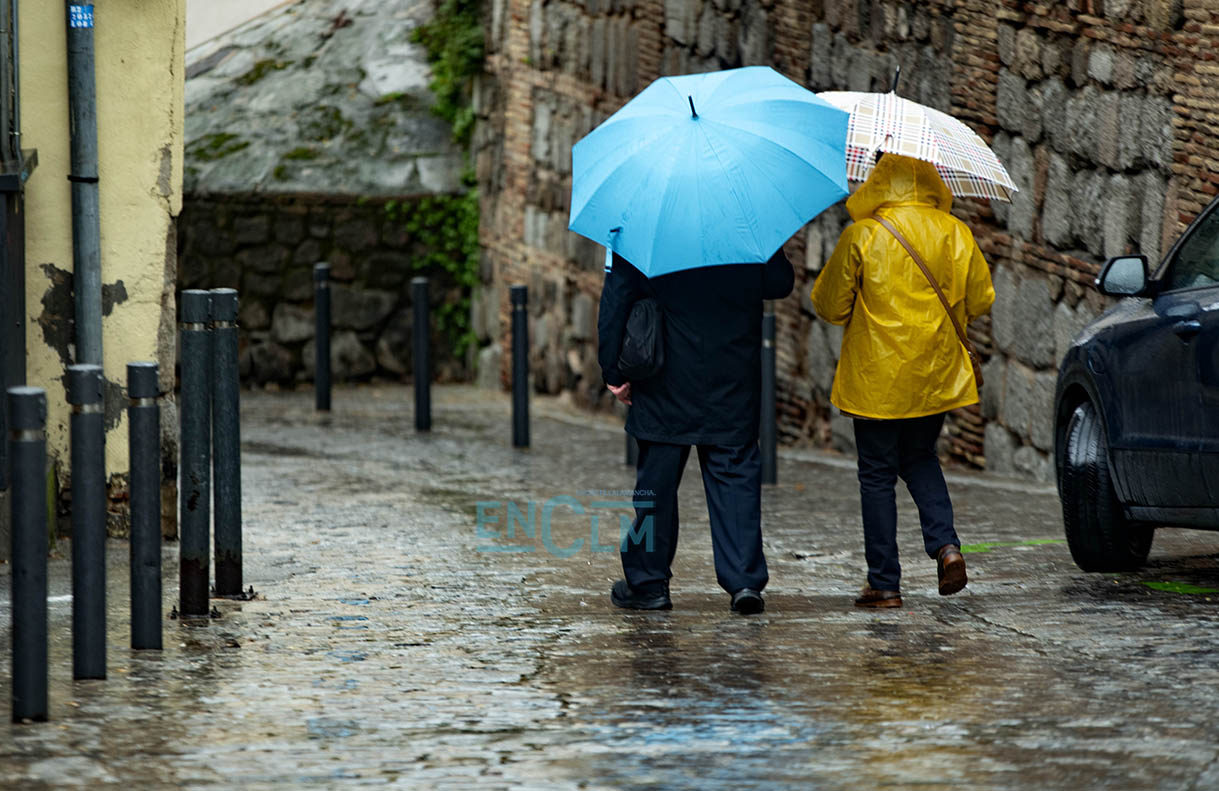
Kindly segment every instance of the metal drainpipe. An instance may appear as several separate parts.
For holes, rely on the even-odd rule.
[[[13,154],[18,158],[22,158],[21,143],[21,111],[19,98],[20,94],[20,67],[19,44],[18,0],[10,0],[10,21],[12,29],[13,75],[13,90],[14,94],[13,109]]]
[[[99,205],[97,127],[93,23],[93,5],[83,5],[67,0],[68,70],[71,152],[72,211],[76,340],[76,363],[102,365],[102,294]]]

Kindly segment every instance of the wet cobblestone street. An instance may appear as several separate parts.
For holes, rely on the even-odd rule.
[[[853,459],[811,451],[784,451],[777,485],[763,492],[763,526],[771,576],[764,615],[736,617],[714,579],[705,506],[692,457],[682,492],[682,540],[675,569],[671,613],[626,613],[610,606],[607,590],[621,574],[616,551],[596,551],[617,539],[620,491],[633,489],[619,419],[584,414],[551,399],[534,400],[532,449],[512,450],[507,396],[463,387],[435,388],[433,433],[415,434],[409,388],[336,389],[333,416],[324,422],[312,410],[312,393],[243,393],[245,582],[261,594],[251,602],[217,601],[224,617],[199,626],[166,620],[163,653],[128,650],[126,543],[109,543],[109,680],[71,681],[69,546],[63,541],[51,563],[51,722],[0,726],[0,788],[144,788],[699,789],[1219,789],[1219,595],[1161,590],[1146,583],[1178,583],[1219,590],[1219,534],[1161,529],[1146,569],[1130,574],[1083,574],[1070,562],[1053,489],[959,471],[949,477],[971,580],[965,592],[947,599],[935,594],[935,564],[923,555],[913,506],[899,489],[905,608],[859,612],[850,603],[865,574]],[[0,565],[0,686],[8,703],[9,567]],[[177,602],[177,544],[165,545],[165,613]],[[534,537],[504,535],[509,514],[528,515],[535,506]],[[479,515],[499,518],[497,539],[479,534]]]

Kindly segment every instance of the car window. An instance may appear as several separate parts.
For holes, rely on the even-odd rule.
[[[1207,214],[1182,242],[1173,261],[1170,262],[1164,280],[1166,290],[1171,290],[1219,285],[1219,212],[1213,211]]]

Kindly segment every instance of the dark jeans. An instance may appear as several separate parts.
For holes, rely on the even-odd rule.
[[[709,515],[717,582],[731,594],[743,588],[762,590],[768,582],[768,573],[762,547],[760,517],[760,453],[756,442],[740,447],[697,445]],[[671,577],[671,567],[678,541],[678,489],[691,446],[639,440],[634,531],[639,535],[647,533],[647,520],[651,518],[652,548],[648,549],[646,540],[629,536],[620,549],[625,578],[632,588],[646,592],[656,590]]]
[[[953,524],[952,506],[935,448],[945,417],[944,413],[917,418],[890,420],[854,419],[854,425],[858,456],[858,473],[869,585],[875,590],[899,590],[901,571],[898,556],[895,487],[898,476],[904,481],[918,509],[926,553],[932,558],[944,544],[960,545]]]

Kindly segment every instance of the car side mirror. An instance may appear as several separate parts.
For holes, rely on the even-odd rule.
[[[1102,293],[1113,296],[1137,296],[1144,292],[1148,284],[1148,265],[1146,255],[1131,255],[1111,258],[1105,263],[1095,284]]]

